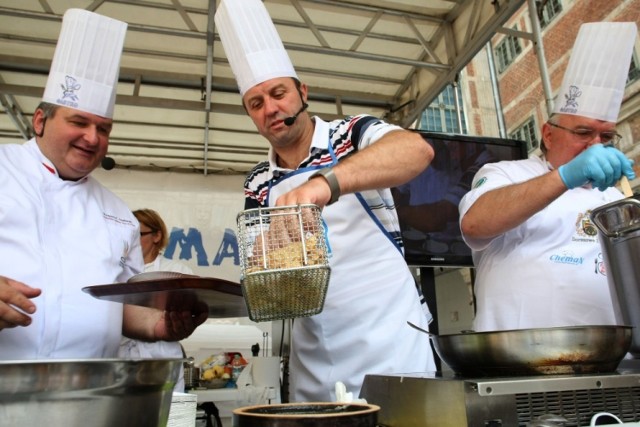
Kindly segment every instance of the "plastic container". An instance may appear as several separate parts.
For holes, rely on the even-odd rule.
[[[235,383],[236,382],[242,371],[248,363],[240,354],[236,354],[231,362],[232,370],[232,379]]]

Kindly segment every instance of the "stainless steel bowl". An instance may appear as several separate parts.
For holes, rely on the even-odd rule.
[[[28,426],[45,425],[49,427],[148,427],[166,426],[170,408],[173,389],[183,363],[182,359],[127,360],[119,359],[98,359],[94,360],[10,361],[0,362],[0,426]]]

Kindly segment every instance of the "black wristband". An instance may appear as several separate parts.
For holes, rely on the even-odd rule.
[[[319,170],[312,175],[309,179],[310,180],[317,177],[322,177],[326,180],[329,185],[331,196],[330,200],[327,205],[330,205],[336,202],[339,198],[341,194],[340,187],[337,178],[334,173],[332,167],[328,167]]]

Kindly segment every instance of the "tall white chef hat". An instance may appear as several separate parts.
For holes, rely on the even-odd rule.
[[[43,98],[43,101],[72,108],[107,118],[112,118],[114,109],[120,64],[127,24],[123,22],[81,9],[69,9],[64,13],[62,25]]]
[[[610,122],[616,122],[621,105],[637,31],[636,24],[632,22],[621,23],[605,22],[598,23],[588,23],[581,25],[559,93],[554,105],[554,113],[579,115]]]
[[[240,92],[243,97],[247,90],[258,84],[273,78],[284,77],[297,77],[296,73],[268,12],[261,0],[222,0],[215,15],[215,23],[223,45],[226,55],[239,87]]]

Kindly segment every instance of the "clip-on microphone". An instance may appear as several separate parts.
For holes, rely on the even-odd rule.
[[[116,163],[114,159],[110,157],[104,157],[101,163],[102,168],[106,170],[111,170],[115,167]]]

